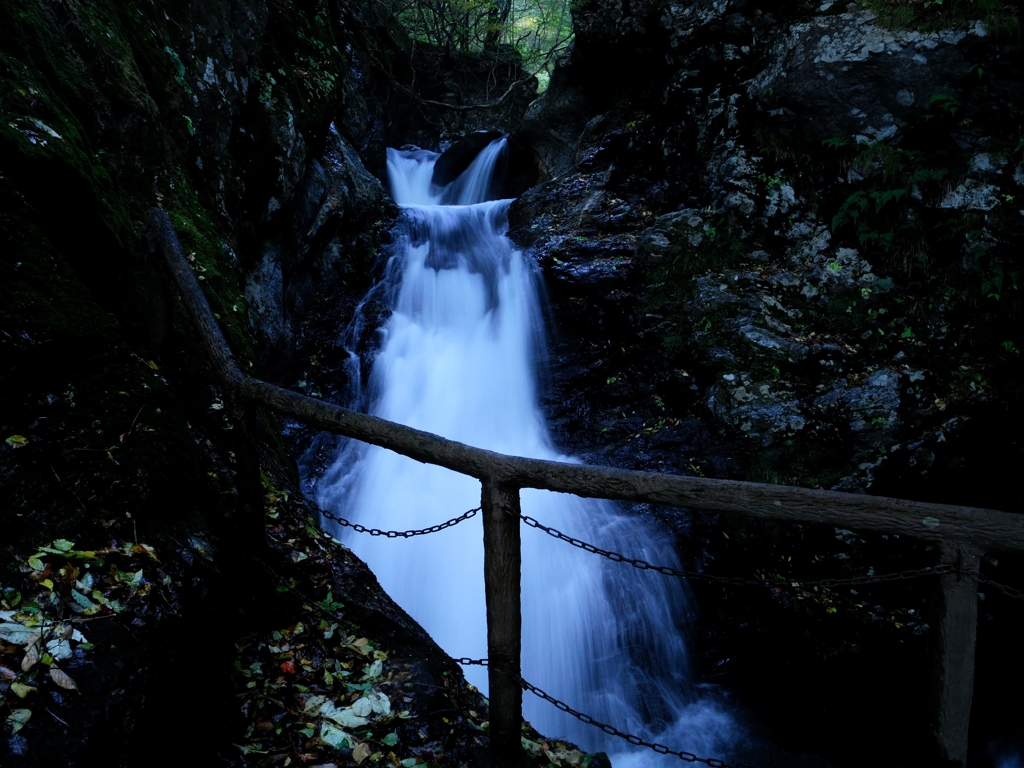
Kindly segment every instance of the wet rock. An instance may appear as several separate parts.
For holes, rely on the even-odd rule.
[[[653,225],[642,233],[637,243],[638,255],[649,264],[656,264],[666,261],[675,261],[703,245],[709,236],[710,224],[706,224],[699,211],[692,209],[685,209],[658,218]]]
[[[337,302],[343,296],[356,297],[368,289],[377,240],[373,233],[380,232],[397,213],[381,183],[366,170],[354,148],[331,124],[323,156],[309,164],[287,228],[277,237],[266,242],[260,259],[248,275],[246,282],[246,299],[250,304],[255,327],[268,370],[281,370],[291,362],[301,324],[308,319],[323,296],[333,294]]]
[[[999,187],[974,179],[967,179],[943,197],[939,204],[941,208],[965,210],[990,211],[999,204]]]
[[[900,404],[899,375],[891,369],[883,369],[873,373],[864,380],[863,384],[846,389],[840,396],[839,401],[850,411],[850,430],[855,433],[861,433],[862,438],[871,440],[875,444],[891,444],[895,433],[900,425],[899,410]]]
[[[969,64],[963,48],[978,34],[976,29],[929,32],[881,28],[869,11],[832,15],[794,24],[779,38],[770,54],[768,66],[750,82],[748,93],[773,120],[814,142],[854,135],[869,141],[889,141],[929,107],[929,100],[938,93],[957,99],[963,95],[961,80]]]
[[[507,136],[507,142],[495,165],[487,199],[510,199],[518,196],[541,181],[546,174],[543,162],[537,152],[522,139],[521,134]],[[432,182],[439,187],[448,185],[461,175],[483,149],[497,139],[502,138],[502,134],[494,131],[480,131],[457,142],[443,152],[434,167]]]
[[[705,406],[725,423],[766,446],[790,437],[795,433],[805,428],[807,421],[802,414],[802,404],[785,385],[764,381],[752,381],[748,373],[722,375],[720,383],[710,387]]]
[[[564,68],[558,68],[552,76],[547,90],[530,105],[514,135],[536,151],[540,157],[545,174],[555,177],[564,173],[578,160],[579,137],[598,109],[587,96],[579,85],[571,81],[570,76]]]
[[[443,152],[435,164],[431,181],[438,186],[444,186],[450,183],[463,173],[482,150],[494,141],[502,137],[502,133],[495,131],[479,131],[459,140]]]

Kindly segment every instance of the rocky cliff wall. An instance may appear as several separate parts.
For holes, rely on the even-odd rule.
[[[864,5],[719,2],[597,2],[577,5],[575,49],[554,74],[551,88],[531,109],[522,127],[558,176],[524,195],[512,209],[512,237],[533,251],[548,283],[556,332],[548,408],[563,444],[594,462],[1014,509],[1022,506],[1015,468],[1021,460],[1019,243],[1022,235],[1021,51],[1014,12],[972,18],[916,7],[902,26]],[[923,698],[886,715],[872,688],[883,678],[902,691],[926,690],[927,595],[923,592],[760,598],[697,588],[700,600],[717,608],[700,629],[705,669],[759,708],[793,749],[852,750],[867,759],[871,744],[850,745],[831,722],[856,723],[881,735],[879,723],[895,723],[908,760],[926,751],[927,703]],[[838,532],[755,524],[667,510],[648,510],[675,528],[684,560],[726,573],[862,573],[929,561],[926,548]],[[987,614],[990,669],[980,665],[976,721],[989,723],[988,735],[1012,729],[1014,716],[996,712],[993,695],[1003,675],[1023,672],[1000,634],[1017,631],[1011,604]]]
[[[299,630],[314,597],[335,611],[316,641],[356,631],[390,647],[395,663],[423,671],[425,684],[485,713],[485,703],[465,689],[460,672],[378,588],[363,564],[306,530],[312,510],[289,502],[285,486],[296,478],[275,421],[240,412],[224,399],[155,251],[147,222],[152,207],[164,209],[243,368],[263,377],[292,382],[307,323],[330,313],[339,323],[366,289],[395,212],[380,181],[385,146],[444,129],[420,118],[408,89],[408,53],[396,32],[367,6],[323,0],[225,0],[137,4],[69,0],[5,0],[0,3],[0,406],[0,696],[4,726],[0,762],[5,765],[150,764],[156,744],[166,759],[189,764],[243,764],[238,748],[270,714],[241,706],[236,686],[277,685],[267,672],[232,682],[247,635]],[[460,717],[453,759],[470,760],[480,732]],[[439,743],[425,722],[416,744]],[[288,572],[300,560],[321,570]]]

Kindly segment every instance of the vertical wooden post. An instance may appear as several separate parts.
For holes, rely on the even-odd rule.
[[[941,593],[933,654],[933,666],[935,706],[933,725],[939,764],[953,768],[962,768],[966,765],[970,716],[973,696],[974,670],[978,607],[978,584],[966,573],[979,570],[982,552],[965,542],[960,544],[942,543],[941,563],[957,566],[958,572],[941,575]]]
[[[519,489],[487,478],[482,483],[482,501],[484,548],[484,572],[486,601],[489,671],[490,739],[493,768],[518,768],[521,764],[522,689],[519,682],[521,659],[521,554]]]

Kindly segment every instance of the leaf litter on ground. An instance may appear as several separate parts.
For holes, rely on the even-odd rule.
[[[346,612],[344,587],[335,577],[335,567],[344,570],[357,561],[349,550],[319,529],[305,501],[275,489],[265,473],[265,506],[269,540],[289,568],[287,577],[274,573],[280,593],[293,596],[293,621],[239,640],[234,673],[242,712],[249,724],[237,744],[242,765],[354,765],[453,768],[474,764],[488,747],[487,701],[464,679],[455,664],[438,676],[426,673],[417,654],[390,648]],[[523,748],[537,766],[590,765],[592,757],[565,743],[546,739],[524,723]]]
[[[77,683],[61,666],[93,649],[82,629],[92,619],[144,613],[154,593],[167,590],[173,581],[162,569],[155,550],[147,544],[109,541],[103,546],[91,549],[77,548],[75,542],[59,537],[27,557],[15,557],[20,584],[0,583],[0,706],[10,710],[6,717],[12,736],[22,730],[31,717],[33,701],[42,687],[53,686],[51,690],[82,693]]]

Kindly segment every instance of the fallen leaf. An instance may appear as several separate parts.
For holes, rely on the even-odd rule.
[[[350,745],[352,738],[349,734],[336,726],[328,722],[324,722],[321,727],[320,738],[329,745],[337,749]]]
[[[77,685],[73,679],[63,671],[55,667],[51,667],[49,671],[49,675],[56,684],[62,688],[69,690],[78,690]]]
[[[315,716],[320,710],[320,709],[327,700],[327,697],[322,695],[315,695],[310,697],[304,702],[303,711],[306,714]]]
[[[362,763],[365,759],[369,757],[371,753],[370,747],[365,743],[361,743],[352,750],[352,757],[355,761],[357,765]]]
[[[74,543],[68,540],[64,539],[58,539],[54,541],[52,546],[59,551],[64,552],[68,552],[74,549]]]
[[[31,718],[32,714],[31,710],[27,709],[14,709],[8,717],[6,721],[12,725],[12,734],[19,732]]]
[[[282,663],[279,667],[285,672],[291,674],[295,674],[295,666],[293,661],[289,660]]]
[[[362,697],[353,703],[351,707],[353,714],[360,718],[364,718],[370,715],[373,710],[373,705],[370,699],[366,697]]]
[[[380,741],[387,746],[392,747],[396,745],[398,741],[398,737],[397,733],[393,732],[388,734]]]
[[[366,678],[375,678],[381,676],[383,669],[382,661],[378,660],[372,663],[367,669],[366,674]]]
[[[71,590],[71,595],[76,604],[82,608],[81,613],[87,616],[95,613],[99,610],[100,606],[92,601],[86,596],[75,590]]]
[[[36,126],[38,128],[52,137],[62,141],[63,137],[52,128],[36,118],[30,118],[31,120]]]
[[[329,719],[342,726],[349,728],[356,728],[364,725],[368,723],[368,718],[356,715],[351,707],[339,708],[331,702],[325,702],[322,707],[319,714],[323,717]]]
[[[24,699],[29,693],[37,691],[38,689],[20,682],[14,682],[11,686],[11,691],[17,695],[20,698]]]
[[[373,712],[386,716],[391,715],[391,706],[390,701],[384,693],[378,691],[370,694],[366,698],[370,703]]]
[[[45,650],[57,661],[69,658],[73,655],[69,640],[59,638],[55,638],[46,643]]]
[[[28,440],[22,435],[12,435],[6,439],[6,443],[13,448],[17,449],[25,446],[28,444]]]
[[[40,637],[40,633],[36,630],[18,623],[8,623],[4,622],[0,624],[0,638],[10,643],[17,645],[28,645],[37,641]]]
[[[154,561],[159,562],[159,559],[154,548],[144,543],[140,543],[134,545],[131,549],[132,553],[146,554],[151,557]]]
[[[33,643],[27,647],[26,653],[21,662],[21,668],[23,672],[28,672],[40,659],[37,643]]]

